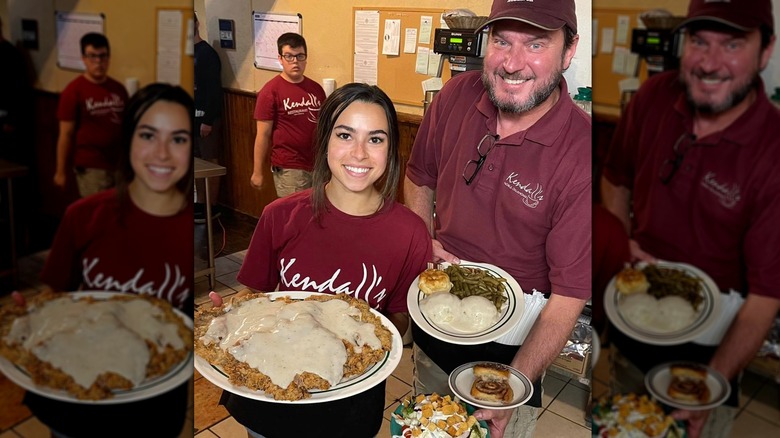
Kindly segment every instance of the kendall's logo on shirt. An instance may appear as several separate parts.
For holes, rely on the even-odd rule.
[[[98,101],[92,98],[85,99],[86,110],[93,115],[103,115],[108,114],[112,123],[121,124],[121,118],[116,114],[124,109],[124,103],[119,95],[115,94],[110,95]]]
[[[536,208],[544,198],[543,193],[543,188],[541,184],[521,181],[518,179],[519,173],[513,172],[504,180],[504,185],[510,189],[521,197],[525,205],[531,208]]]
[[[307,98],[303,97],[298,101],[293,101],[289,98],[283,99],[284,110],[289,115],[304,113],[307,113],[307,120],[316,124],[321,105],[321,102],[318,97],[311,93],[309,93]]]
[[[386,296],[386,288],[380,288],[383,277],[378,274],[376,267],[372,265],[370,269],[362,263],[363,277],[360,283],[354,286],[350,281],[342,282],[338,279],[342,269],[337,269],[331,277],[319,283],[309,277],[298,273],[292,272],[292,268],[297,259],[293,258],[288,261],[284,259],[281,260],[281,269],[280,274],[281,280],[281,284],[290,290],[315,290],[322,293],[345,293],[355,298],[359,298],[369,302],[369,298],[373,293],[373,297],[377,303],[381,302]]]
[[[110,98],[108,96],[101,100],[97,101],[92,98],[86,99],[85,103],[87,111],[92,111],[105,108],[123,108],[124,104],[120,96],[116,94],[111,94]]]
[[[716,180],[716,174],[713,172],[708,172],[701,181],[701,185],[716,196],[724,207],[729,208],[733,208],[741,199],[740,189],[739,185],[735,184],[721,183]]]
[[[182,273],[178,265],[172,267],[165,262],[165,275],[163,281],[157,285],[150,281],[143,281],[144,269],[139,269],[133,277],[125,280],[121,279],[116,279],[99,271],[96,267],[101,259],[97,258],[90,259],[86,258],[82,260],[84,284],[90,289],[116,291],[154,296],[167,301],[178,307],[182,306],[189,295],[189,288],[185,286],[187,279]]]

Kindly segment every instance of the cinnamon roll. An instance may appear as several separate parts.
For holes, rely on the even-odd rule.
[[[705,368],[694,364],[675,364],[670,367],[671,380],[667,390],[667,394],[674,399],[686,402],[699,403],[706,403],[710,397],[710,391],[706,383],[707,372]]]
[[[513,391],[509,383],[509,370],[505,367],[498,364],[491,364],[485,363],[474,366],[473,371],[475,378],[470,392],[472,396],[479,400],[494,402],[507,403],[514,399]]]

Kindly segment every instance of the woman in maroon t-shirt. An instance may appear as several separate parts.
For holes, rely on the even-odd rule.
[[[41,276],[44,283],[51,289],[64,291],[83,290],[105,290],[126,293],[152,294],[191,314],[193,307],[192,253],[180,249],[192,245],[193,228],[191,149],[194,106],[192,97],[182,88],[166,84],[151,84],[137,92],[129,102],[124,116],[117,187],[82,199],[69,206],[59,228]],[[186,417],[188,381],[167,392],[141,401],[113,404],[81,404],[55,400],[27,392],[24,402],[39,419],[51,429],[53,436],[142,436],[148,433],[148,425],[153,423],[156,436],[176,437],[180,434]]]
[[[241,283],[257,291],[300,290],[329,293],[340,291],[365,300],[374,308],[386,315],[403,335],[408,326],[406,294],[415,277],[426,268],[432,252],[430,235],[421,218],[394,200],[400,174],[399,137],[396,113],[389,97],[377,87],[357,83],[345,85],[333,92],[323,104],[317,128],[312,188],[278,200],[266,207],[259,221],[238,278]],[[312,425],[326,424],[327,437],[362,438],[377,436],[381,426],[384,407],[385,381],[348,398],[328,402],[305,404],[259,402],[224,391],[220,401],[237,421],[247,428],[251,437],[311,436]],[[222,299],[213,291],[211,297],[214,305],[222,305]],[[279,421],[290,418],[305,418],[307,421]]]

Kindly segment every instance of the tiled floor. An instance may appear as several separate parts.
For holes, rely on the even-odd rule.
[[[21,402],[25,390],[16,385],[0,373],[0,438],[50,438],[49,429],[35,417],[31,413]],[[42,285],[37,279],[43,265],[47,251],[43,251],[21,259],[19,264],[20,278],[19,291],[27,297],[38,292]],[[188,411],[184,426],[179,438],[193,437],[193,390],[194,378],[191,382],[190,398],[188,404]],[[11,301],[10,296],[6,294],[0,297],[0,306],[5,305]]]
[[[590,437],[590,427],[586,420],[584,411],[590,396],[589,388],[577,381],[549,371],[544,382],[543,408],[540,413],[535,436],[540,438],[579,437]],[[243,438],[247,436],[244,428],[232,418],[218,402],[221,391],[196,372],[195,383],[194,430],[198,438]],[[411,349],[406,347],[400,364],[388,381],[386,395],[386,406],[383,424],[378,437],[390,437],[390,415],[398,405],[398,400],[412,393],[412,372]],[[235,279],[244,257],[245,251],[240,252],[217,258],[216,262],[217,274],[217,286],[214,290],[224,297],[234,294],[243,287]],[[203,278],[196,281],[196,305],[209,305],[207,280]]]

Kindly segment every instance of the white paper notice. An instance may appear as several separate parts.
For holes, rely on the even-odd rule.
[[[616,44],[628,44],[628,36],[630,24],[630,16],[620,15],[617,19],[617,31],[615,40]]]
[[[177,85],[180,83],[181,65],[179,58],[172,56],[168,53],[157,53],[157,72],[156,77],[157,82],[163,82]]]
[[[372,85],[377,85],[378,48],[379,28],[379,11],[355,11],[355,29],[353,77],[353,82],[366,83]]]
[[[383,44],[382,55],[400,55],[400,37],[401,19],[386,19],[385,24],[383,38]]]
[[[158,10],[157,69],[156,81],[161,82],[165,82],[177,85],[180,83],[182,42],[182,35],[183,15],[181,11],[175,10]]]
[[[430,50],[428,58],[428,66],[427,73],[429,76],[433,76],[440,77],[440,73],[439,69],[441,68],[442,64],[441,59],[442,61],[442,55],[434,52]]]
[[[406,28],[405,31],[404,49],[404,53],[415,53],[417,36],[417,28]]]
[[[431,16],[421,16],[420,23],[419,44],[429,44],[431,40],[432,25],[433,17]]]
[[[417,50],[417,54],[416,63],[415,69],[416,73],[423,74],[427,74],[428,70],[429,56],[430,50],[429,48],[420,46]]]
[[[430,78],[425,80],[421,82],[424,94],[427,91],[435,90],[437,91],[441,89],[443,85],[442,79],[438,77],[433,77],[435,78]]]
[[[629,53],[628,49],[624,47],[619,46],[615,47],[612,62],[612,72],[623,75],[626,74],[626,58]]]
[[[194,36],[194,19],[188,19],[186,37],[185,50],[185,54],[190,56],[194,56],[194,44],[193,40]]]
[[[615,28],[603,28],[601,34],[601,42],[600,53],[610,53],[613,51],[614,43],[614,34]]]
[[[631,76],[637,76],[637,71],[639,60],[639,55],[630,51],[626,56],[626,58],[624,70],[626,75]]]

